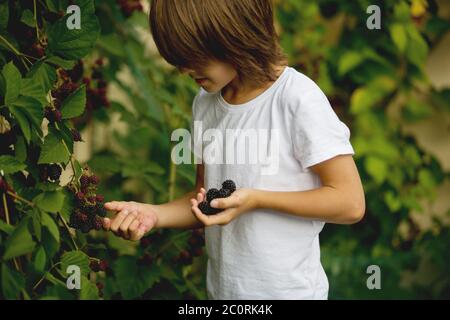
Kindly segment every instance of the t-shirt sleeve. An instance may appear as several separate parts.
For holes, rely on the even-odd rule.
[[[300,161],[303,168],[307,168],[330,159],[336,156],[349,154],[354,155],[354,150],[350,142],[350,130],[338,117],[332,108],[327,98],[320,88],[314,83],[311,79],[304,91],[299,90],[302,94],[294,100],[295,104],[294,108],[293,141],[293,148],[295,158]]]

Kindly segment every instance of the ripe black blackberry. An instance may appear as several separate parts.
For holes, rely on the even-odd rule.
[[[75,129],[71,129],[71,131],[72,137],[74,142],[81,142],[83,141],[81,136],[80,132]]]
[[[57,109],[53,109],[53,108],[48,106],[48,107],[45,108],[44,113],[45,118],[51,123],[57,123],[61,122],[62,118],[62,116],[61,112]]]
[[[203,214],[208,215],[213,215],[221,212],[224,209],[220,209],[211,207],[209,202],[204,201],[199,204],[198,207]]]
[[[209,189],[206,195],[206,198],[208,202],[212,201],[212,200],[217,198],[219,193],[219,190],[215,188],[210,188],[212,189]]]
[[[80,182],[81,188],[87,188],[90,184],[90,180],[89,176],[85,175],[82,175],[80,178]]]
[[[223,189],[227,189],[231,191],[232,194],[236,189],[236,185],[234,181],[232,180],[227,180],[223,182],[222,187]]]
[[[58,181],[61,175],[62,171],[62,169],[60,165],[56,164],[51,164],[47,166],[47,171],[49,179],[53,181]]]
[[[220,189],[218,194],[217,197],[218,198],[226,198],[230,196],[232,192],[230,191],[232,190],[221,188],[223,189]]]
[[[95,210],[97,215],[101,217],[106,217],[107,213],[106,209],[104,207],[104,203],[98,202],[96,204],[96,210]]]

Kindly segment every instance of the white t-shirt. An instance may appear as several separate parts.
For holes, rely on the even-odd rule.
[[[271,87],[250,102],[238,105],[231,105],[224,100],[221,93],[209,93],[201,89],[193,102],[193,121],[200,121],[204,135],[197,135],[197,140],[203,137],[203,141],[193,151],[197,160],[202,156],[212,160],[205,153],[216,155],[216,163],[205,163],[205,189],[220,188],[223,181],[229,179],[235,180],[238,188],[250,188],[274,191],[301,191],[315,189],[322,185],[319,178],[308,167],[343,154],[355,154],[350,141],[350,129],[338,118],[321,89],[310,78],[288,66]],[[328,299],[328,281],[320,261],[319,234],[325,222],[311,220],[277,211],[265,209],[246,212],[225,226],[211,226],[206,228],[206,247],[208,255],[207,276],[207,290],[209,299]],[[225,129],[249,130],[246,135],[236,134],[244,139],[240,145],[235,141],[233,148]],[[217,141],[222,145],[222,155],[213,152],[207,146]],[[273,155],[259,158],[255,163],[255,154]],[[222,132],[222,139],[212,134]],[[252,141],[252,130],[258,138]],[[233,149],[236,154],[227,158]],[[207,134],[208,129],[218,129]],[[219,165],[217,159],[223,159]]]

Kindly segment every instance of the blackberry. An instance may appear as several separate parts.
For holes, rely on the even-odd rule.
[[[228,189],[223,188],[221,189],[220,189],[218,194],[217,197],[218,198],[226,198],[230,196],[232,192]]]
[[[209,202],[217,198],[218,198],[219,190],[215,188],[210,188],[212,189],[209,189],[206,195],[207,201]]]
[[[86,175],[82,175],[80,178],[80,184],[82,188],[87,188],[89,186],[90,182],[90,180],[88,176]]]
[[[101,260],[99,263],[99,267],[100,271],[106,271],[109,267],[109,265],[107,261],[105,260]]]
[[[90,176],[89,180],[91,184],[96,185],[100,182],[99,177],[95,175],[91,175],[93,176]]]
[[[71,214],[69,224],[70,227],[77,229],[80,227],[80,224],[76,216],[76,214]]]
[[[192,263],[192,255],[186,250],[182,250],[184,251],[181,251],[178,257],[178,262],[179,262],[184,265],[188,265]]]
[[[94,272],[99,272],[100,270],[100,265],[99,261],[95,260],[92,260],[89,265],[91,270]]]
[[[89,233],[92,229],[91,225],[89,224],[86,224],[82,225],[80,229],[82,233],[86,233],[85,234]]]
[[[141,265],[150,266],[152,265],[154,261],[154,257],[151,254],[147,253],[145,255],[140,258],[138,263]]]
[[[81,142],[83,141],[81,136],[80,132],[75,129],[71,129],[71,131],[72,137],[74,142]]]
[[[96,197],[96,202],[104,202],[104,196],[102,195],[97,194]]]
[[[223,189],[227,189],[231,191],[232,194],[236,189],[236,185],[234,181],[232,180],[227,180],[223,182],[222,187]]]
[[[62,172],[62,168],[57,164],[52,164],[47,167],[48,177],[51,179],[49,180],[55,181],[59,180],[60,177]]]
[[[96,210],[95,210],[97,215],[99,215],[101,217],[106,217],[107,213],[107,211],[104,207],[104,205],[105,204],[97,202],[99,203],[96,204]]]
[[[45,118],[51,123],[57,123],[61,122],[62,118],[62,115],[60,111],[51,107],[50,108],[49,106],[45,108],[44,113]]]
[[[79,223],[80,225],[85,224],[89,221],[89,218],[87,214],[83,213],[77,213],[76,215],[76,219]]]
[[[102,219],[100,217],[96,216],[93,220],[93,228],[98,231],[102,229],[103,223]]]
[[[82,192],[80,191],[76,193],[75,196],[77,200],[83,200],[85,198],[85,194]]]
[[[197,257],[202,256],[203,254],[203,248],[201,247],[196,247],[191,250],[191,252],[192,256]]]
[[[209,203],[204,201],[205,202],[200,203],[198,207],[203,214],[208,215],[213,215],[218,213],[224,210],[222,209],[220,209],[211,207]]]

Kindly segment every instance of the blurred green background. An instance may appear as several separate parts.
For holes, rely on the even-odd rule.
[[[448,54],[450,47],[450,3],[446,1],[336,1],[276,0],[275,4],[277,25],[282,46],[289,57],[289,64],[310,77],[324,90],[337,114],[351,129],[351,140],[356,152],[355,159],[365,188],[367,208],[364,221],[352,226],[327,225],[321,235],[322,261],[330,281],[329,299],[450,299],[450,235],[449,231],[450,215],[450,103],[450,63]],[[190,165],[176,166],[172,164],[170,134],[177,128],[189,128],[191,116],[191,103],[199,88],[192,80],[161,60],[152,41],[148,27],[147,15],[149,4],[142,0],[142,9],[128,10],[121,1],[106,0],[96,2],[96,14],[101,24],[101,32],[94,49],[83,60],[84,75],[90,75],[93,69],[100,69],[107,84],[107,95],[111,106],[89,109],[73,123],[82,131],[84,143],[75,145],[75,155],[80,162],[88,164],[103,179],[99,189],[107,200],[129,200],[159,204],[172,200],[191,190],[195,179],[195,167]],[[79,235],[79,241],[88,254],[108,260],[112,267],[109,273],[99,276],[104,286],[102,293],[104,299],[137,298],[153,299],[180,298],[205,299],[206,256],[202,255],[184,264],[172,259],[188,247],[191,231],[164,230],[150,235],[146,244],[133,244],[101,232],[89,236]],[[366,25],[368,5],[377,4],[381,10],[381,30],[369,30]],[[377,264],[381,269],[381,290],[368,290],[366,268]],[[152,255],[156,252],[160,253],[149,268],[127,273],[146,253]],[[43,297],[73,298],[55,287],[49,287]],[[103,59],[101,68],[95,66],[99,58]]]

